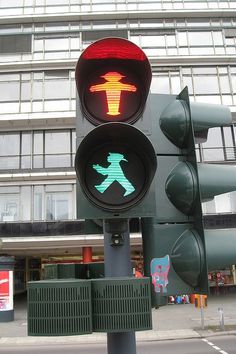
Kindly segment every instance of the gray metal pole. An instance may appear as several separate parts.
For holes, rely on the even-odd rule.
[[[105,277],[126,277],[132,276],[132,270],[130,256],[130,240],[129,223],[127,219],[111,220],[104,220],[103,224],[104,240],[104,255],[105,273]],[[107,350],[108,354],[136,354],[136,344],[135,333],[133,330],[132,332],[110,333],[107,334]]]
[[[204,314],[203,299],[203,295],[200,295],[200,304],[201,318],[201,329],[204,330]]]

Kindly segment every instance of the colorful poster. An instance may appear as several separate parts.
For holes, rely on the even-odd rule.
[[[6,311],[13,310],[13,271],[5,270],[1,270],[0,273],[0,311]]]
[[[151,269],[152,283],[154,287],[155,292],[158,293],[166,293],[167,291],[168,279],[168,275],[170,267],[170,260],[169,255],[164,256],[166,257],[152,259],[151,264]]]

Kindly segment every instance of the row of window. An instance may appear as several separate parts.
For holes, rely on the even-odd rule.
[[[207,140],[206,142],[198,146],[197,150],[198,161],[203,162],[214,162],[219,161],[217,162],[228,161],[236,161],[236,126],[230,126],[232,127],[214,128],[209,129]]]
[[[0,187],[0,222],[26,221],[38,221],[67,220],[76,219],[76,188],[75,184],[68,183],[70,184],[56,184],[13,186],[8,186]],[[212,201],[203,204],[203,210],[205,214],[232,212],[236,212],[236,192],[233,192],[218,196]]]
[[[223,30],[207,31],[190,31],[176,30],[152,31],[147,34],[142,31],[130,31],[129,39],[142,48],[149,57],[167,55],[215,55],[236,54],[236,33],[230,33],[230,37],[227,37],[227,33]],[[71,58],[78,58],[82,50],[95,39],[109,36],[108,31],[102,31],[101,33],[93,32],[86,32],[82,33],[82,39],[79,32],[71,34],[53,35],[34,35],[29,34],[17,35],[4,35],[0,36],[0,61],[31,60],[41,60]],[[128,34],[123,31],[121,35],[128,39]],[[118,32],[114,30],[114,36],[119,36]]]
[[[36,185],[0,187],[0,221],[4,222],[36,220],[63,220],[74,219],[76,218],[75,211],[75,184],[68,184],[52,185],[48,184],[46,185]]]
[[[2,16],[11,15],[32,14],[55,13],[76,12],[105,11],[150,10],[166,10],[199,9],[232,9],[236,8],[236,2],[233,0],[209,0],[205,1],[187,0],[101,0],[46,0],[1,0],[0,4],[1,14]]]
[[[53,70],[51,71],[29,73],[18,73],[0,74],[0,89],[1,93],[0,98],[0,108],[2,114],[9,113],[41,112],[58,111],[68,111],[75,110],[75,96],[76,94],[74,78],[74,70]]]
[[[13,113],[71,111],[75,111],[75,98],[76,92],[74,78],[74,70],[52,70],[50,71],[34,72],[28,73],[24,72],[20,73],[10,73],[0,74],[0,114]],[[221,66],[217,67],[190,67],[162,68],[160,71],[156,70],[153,74],[151,92],[156,93],[164,93],[178,94],[187,85],[188,87],[191,99],[202,102],[216,103],[230,105],[236,105],[236,66]]]
[[[74,160],[76,148],[76,141],[75,130],[69,129],[57,130],[26,131],[6,133],[0,133],[0,170],[49,168],[72,168],[74,165]],[[231,127],[213,128],[209,130],[207,142],[198,146],[198,160],[207,162],[220,161],[220,162],[236,160],[236,125]]]
[[[74,166],[74,159],[76,147],[75,146],[75,131],[70,129],[65,130],[27,131],[22,132],[2,133],[0,135],[0,170],[19,169],[52,168],[66,168]]]
[[[196,31],[192,32],[188,31],[173,31],[173,33],[159,33],[159,35],[155,35],[155,33],[147,35],[143,34],[135,35],[130,34],[131,40],[143,49],[148,57],[156,56],[156,57],[164,55],[211,55],[234,54],[236,53],[236,49],[235,42],[236,32],[234,37],[229,38],[225,37],[224,31]]]
[[[198,27],[215,29],[222,28],[230,29],[236,26],[236,17],[203,17],[199,18],[195,17],[191,18],[174,18],[136,19],[112,20],[103,20],[81,21],[52,22],[44,23],[39,22],[27,24],[8,24],[0,25],[0,34],[27,33],[44,34],[52,32],[60,34],[61,33],[68,34],[68,32],[83,31],[94,31],[128,29],[128,30],[145,29],[170,29],[175,28],[182,29],[191,28],[193,29]]]

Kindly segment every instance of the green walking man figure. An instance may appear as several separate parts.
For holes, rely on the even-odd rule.
[[[125,189],[125,193],[124,196],[126,196],[130,194],[135,191],[135,188],[125,176],[120,164],[121,161],[129,162],[123,157],[125,156],[119,153],[113,153],[109,152],[109,154],[107,158],[107,160],[110,164],[109,166],[105,168],[101,166],[98,164],[94,164],[93,167],[99,174],[105,175],[107,176],[103,182],[99,185],[94,186],[100,193],[104,193],[111,184],[116,181]]]

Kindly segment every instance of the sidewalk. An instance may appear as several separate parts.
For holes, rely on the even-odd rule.
[[[195,308],[193,304],[169,305],[152,310],[153,324],[153,329],[149,331],[136,332],[137,341],[148,341],[174,339],[192,338],[201,337],[207,337],[213,335],[220,335],[231,333],[236,333],[236,292],[231,294],[216,296],[210,296],[208,299],[208,306],[204,311],[204,324],[205,330],[201,329],[201,314],[200,309]],[[26,296],[21,296],[16,297],[14,306],[15,312],[15,320],[11,322],[0,323],[0,345],[29,344],[51,343],[55,344],[64,343],[71,343],[106,342],[106,333],[95,333],[87,335],[77,336],[49,337],[29,337],[27,334],[27,321]],[[219,315],[218,308],[223,308],[224,314],[225,331],[220,331],[219,324]]]

